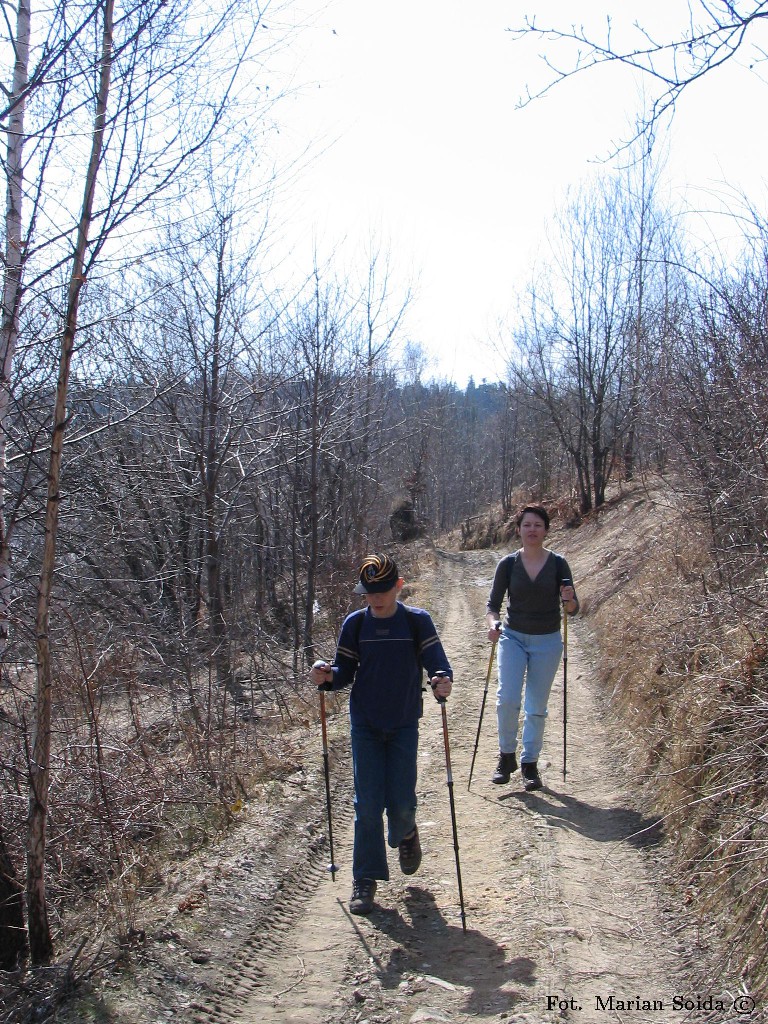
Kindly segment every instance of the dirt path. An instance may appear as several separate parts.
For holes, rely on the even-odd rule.
[[[457,679],[448,714],[467,931],[462,931],[440,708],[430,700],[422,727],[419,798],[424,862],[418,874],[406,880],[391,857],[392,881],[379,887],[376,910],[368,919],[348,915],[352,826],[349,788],[342,782],[335,795],[335,858],[340,869],[334,882],[318,861],[303,885],[290,891],[285,918],[264,922],[245,944],[236,947],[213,996],[192,1001],[189,1019],[201,1022],[394,1022],[490,1020],[665,1021],[687,1017],[674,1003],[675,996],[704,1000],[684,979],[695,970],[680,919],[661,909],[654,854],[657,833],[630,804],[595,692],[584,642],[586,627],[576,622],[570,629],[568,669],[568,775],[562,776],[562,672],[556,684],[542,765],[546,788],[532,795],[522,792],[517,774],[507,788],[489,783],[496,756],[494,665],[471,789],[467,785],[490,650],[482,632],[484,608],[497,552],[437,553],[435,569],[420,582],[419,596],[434,612]],[[334,722],[338,747],[343,749],[346,724],[343,712]],[[333,771],[348,776],[349,765],[343,756]],[[716,1009],[713,1019],[729,1019]]]
[[[454,669],[457,684],[447,708],[467,931],[462,930],[440,707],[429,698],[421,730],[418,816],[425,859],[417,875],[405,879],[391,855],[392,881],[379,887],[376,910],[369,918],[350,916],[352,814],[345,696],[328,722],[332,743],[336,880],[329,875],[319,734],[313,736],[303,769],[273,784],[281,789],[263,806],[256,801],[237,832],[198,864],[199,876],[165,880],[177,889],[145,947],[136,951],[133,974],[106,982],[99,999],[107,1014],[67,1019],[154,1024],[170,1019],[192,1024],[286,1024],[497,1021],[652,1022],[691,1019],[733,1022],[732,999],[689,980],[705,976],[696,958],[696,933],[668,901],[659,871],[658,833],[631,804],[631,779],[611,739],[590,668],[587,624],[576,620],[569,632],[567,778],[562,775],[562,672],[556,681],[542,762],[545,789],[526,795],[516,774],[505,788],[489,782],[497,754],[493,667],[471,790],[467,786],[490,651],[483,627],[484,607],[499,552],[435,552],[411,600],[432,610]],[[678,1010],[675,997],[689,1001]]]

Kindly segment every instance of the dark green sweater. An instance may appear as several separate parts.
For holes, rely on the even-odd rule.
[[[508,606],[504,624],[510,629],[527,634],[545,634],[559,631],[561,624],[561,603],[559,591],[563,580],[572,580],[572,574],[567,562],[563,557],[550,552],[547,560],[534,581],[530,578],[517,551],[501,559],[496,568],[494,579],[486,609],[500,619],[502,603],[506,593],[508,597]]]

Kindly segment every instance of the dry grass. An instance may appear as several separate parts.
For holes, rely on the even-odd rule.
[[[627,491],[613,505],[584,523],[573,542],[574,559],[579,564],[583,610],[598,642],[601,674],[622,726],[629,763],[647,803],[665,819],[665,831],[672,848],[686,902],[692,904],[704,922],[715,923],[723,939],[722,951],[760,1002],[768,996],[768,807],[768,648],[764,640],[755,640],[766,627],[757,610],[749,620],[735,615],[727,594],[719,589],[707,531],[668,488],[659,485],[650,491],[639,488]],[[590,551],[582,563],[581,551]]]
[[[162,886],[167,865],[181,862],[206,845],[236,818],[240,807],[263,782],[283,779],[302,759],[292,734],[303,731],[316,712],[307,706],[300,691],[276,687],[249,717],[224,692],[200,683],[193,694],[180,695],[157,683],[141,682],[135,663],[125,650],[85,677],[74,668],[60,667],[55,705],[48,838],[48,894],[57,947],[67,954],[88,934],[86,957],[116,933],[119,941],[133,935],[146,898]],[[4,689],[0,706],[0,736],[6,753],[0,761],[0,808],[9,852],[15,864],[23,865],[26,803],[18,797],[18,780],[23,778],[29,731],[24,712],[30,705],[32,678],[20,676],[14,687]]]
[[[677,871],[681,898],[698,913],[703,923],[715,925],[722,939],[722,954],[760,1003],[768,999],[768,715],[768,647],[765,617],[757,604],[748,618],[742,601],[738,613],[721,582],[711,553],[712,539],[705,523],[667,483],[655,481],[618,489],[604,507],[583,518],[574,517],[570,503],[548,504],[553,514],[552,546],[567,556],[576,576],[584,619],[595,637],[601,676],[611,713],[616,715],[628,773],[649,810],[662,817]],[[513,547],[511,525],[497,515],[474,521],[463,537],[466,547]]]

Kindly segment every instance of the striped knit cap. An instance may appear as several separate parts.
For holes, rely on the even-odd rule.
[[[361,566],[359,575],[360,581],[354,589],[354,593],[362,594],[371,593],[380,593],[390,590],[397,582],[399,575],[397,566],[393,559],[384,554],[373,554],[366,557]]]

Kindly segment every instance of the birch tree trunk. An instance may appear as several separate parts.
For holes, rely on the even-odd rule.
[[[39,583],[36,618],[37,658],[36,720],[31,764],[27,840],[27,905],[30,952],[33,964],[45,964],[54,952],[47,910],[45,870],[51,742],[51,711],[53,678],[49,632],[49,627],[59,514],[59,489],[64,438],[67,419],[66,403],[81,291],[84,281],[84,267],[92,215],[95,188],[102,154],[113,55],[112,51],[114,0],[106,0],[103,11],[103,34],[91,151],[85,182],[83,200],[72,260],[60,354],[49,461],[43,558]]]
[[[12,367],[17,344],[19,327],[19,308],[21,299],[24,257],[22,230],[24,120],[28,82],[31,21],[31,6],[29,0],[19,0],[14,47],[16,56],[7,133],[6,172],[7,176],[5,230],[6,236],[2,307],[0,327],[0,654],[4,653],[8,641],[10,594],[10,547],[5,511],[7,460],[7,434]]]
[[[9,637],[9,610],[11,601],[10,540],[5,514],[7,459],[7,434],[12,368],[18,339],[19,309],[22,288],[24,244],[22,238],[22,216],[24,119],[28,81],[29,47],[31,24],[31,7],[28,0],[19,0],[14,46],[16,56],[8,122],[6,168],[7,179],[5,228],[6,238],[0,329],[0,658],[5,652]],[[23,891],[6,848],[2,830],[0,826],[0,969],[12,970],[26,944],[23,909]]]

